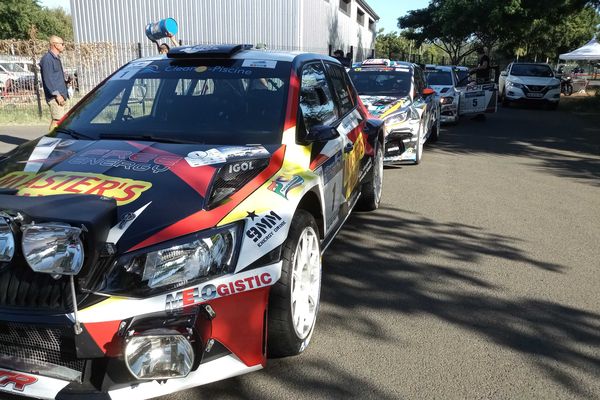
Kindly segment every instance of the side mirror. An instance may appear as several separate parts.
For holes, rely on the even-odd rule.
[[[433,89],[429,88],[425,88],[424,90],[423,88],[422,95],[425,96],[429,96],[435,94],[435,91]]]
[[[506,77],[508,75],[507,71],[502,71],[500,74],[500,76]]]
[[[329,125],[316,125],[311,127],[304,139],[304,141],[308,143],[319,142],[325,142],[333,139],[339,136],[339,134],[335,128]]]

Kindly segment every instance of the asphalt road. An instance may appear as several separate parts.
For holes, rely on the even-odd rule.
[[[482,123],[463,118],[458,126],[444,129],[439,143],[426,148],[422,164],[385,169],[383,205],[374,213],[355,213],[325,255],[321,308],[311,346],[299,357],[271,360],[265,370],[167,396],[161,400],[246,399],[600,399],[600,128],[566,113],[531,109],[502,109]]]

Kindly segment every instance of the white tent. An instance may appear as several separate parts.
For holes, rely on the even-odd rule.
[[[598,39],[594,38],[588,42],[588,43],[581,47],[568,53],[562,54],[558,57],[561,59],[566,60],[600,60],[600,43],[596,40]]]

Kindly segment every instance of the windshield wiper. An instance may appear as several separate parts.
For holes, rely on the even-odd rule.
[[[147,134],[140,135],[118,134],[100,134],[98,138],[105,139],[112,139],[135,140],[142,140],[167,143],[186,144],[194,143],[199,144],[201,142],[191,141],[187,141],[182,139],[178,139],[170,137],[159,136]]]
[[[76,139],[81,139],[96,140],[96,138],[94,138],[88,135],[81,133],[69,128],[61,128],[59,127],[55,129],[55,132],[60,133],[64,133]]]

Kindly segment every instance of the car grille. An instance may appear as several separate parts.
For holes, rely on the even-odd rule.
[[[42,310],[49,310],[70,312],[72,307],[70,292],[69,281],[67,277],[62,277],[56,280],[49,275],[33,272],[29,266],[14,262],[0,269],[0,307],[25,307]]]
[[[532,92],[539,92],[543,91],[546,87],[547,86],[531,85],[527,85],[527,88]]]
[[[48,327],[44,328],[22,324],[12,323],[0,323],[0,365],[8,368],[15,367],[10,360],[15,360],[21,365],[25,365],[32,373],[36,372],[45,375],[57,375],[59,370],[69,369],[76,372],[72,376],[81,376],[85,366],[85,360],[77,360],[75,356],[75,346],[72,337],[72,327]],[[52,366],[62,367],[52,371]]]

